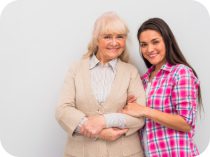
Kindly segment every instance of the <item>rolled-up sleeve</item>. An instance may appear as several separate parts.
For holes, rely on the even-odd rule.
[[[197,102],[198,96],[198,90],[199,82],[197,78],[194,75],[191,69],[184,67],[182,67],[178,69],[176,74],[174,78],[175,78],[175,85],[172,92],[172,101],[175,106],[176,112],[185,119],[185,120],[189,125],[194,126],[195,124],[195,120],[197,108],[198,100]]]

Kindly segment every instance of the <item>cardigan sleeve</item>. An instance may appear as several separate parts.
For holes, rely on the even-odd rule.
[[[61,94],[59,101],[58,106],[56,110],[56,118],[58,122],[67,133],[71,136],[72,136],[76,128],[80,122],[83,117],[85,117],[85,114],[79,110],[75,108],[75,96],[76,92],[75,83],[75,78],[77,70],[78,66],[79,68],[79,63],[76,63],[72,66],[71,66],[64,81],[64,84],[62,89]]]
[[[104,115],[106,122],[107,127],[114,127],[123,128],[127,128],[129,129],[127,133],[126,132],[126,136],[128,136],[134,133],[144,126],[144,119],[143,117],[139,118],[133,117],[129,115],[121,113],[110,113],[108,114],[104,114]],[[127,92],[127,95],[134,95],[137,99],[137,103],[144,105],[146,104],[145,92],[140,77],[136,68],[131,65],[129,66],[125,66],[130,68],[127,69],[127,72],[130,72],[130,80]]]
[[[143,85],[141,81],[140,76],[137,69],[134,66],[131,71],[131,78],[130,83],[128,89],[128,95],[134,95],[137,99],[137,103],[142,105],[146,105],[146,97]],[[131,117],[133,116],[127,115],[125,113],[126,119],[126,127],[129,128],[128,132],[126,133],[126,137],[127,136],[134,133],[138,130],[144,126],[144,119],[143,117],[139,118]]]

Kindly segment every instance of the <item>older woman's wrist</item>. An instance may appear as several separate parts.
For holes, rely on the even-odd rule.
[[[102,128],[106,128],[106,121],[104,115],[99,115],[99,116],[101,120]]]
[[[119,128],[125,128],[126,126],[126,119],[124,115],[125,114],[119,113],[106,113],[108,114],[104,114],[105,121],[106,125],[106,128],[110,128],[114,127]]]

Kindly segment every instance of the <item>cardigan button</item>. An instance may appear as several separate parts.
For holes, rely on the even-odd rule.
[[[104,114],[104,112],[103,108],[99,108],[97,111],[98,114]]]

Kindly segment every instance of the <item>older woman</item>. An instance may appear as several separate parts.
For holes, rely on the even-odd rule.
[[[144,126],[144,118],[135,118],[126,114],[118,113],[126,104],[128,94],[129,95],[134,95],[137,99],[137,103],[145,104],[145,93],[136,68],[130,64],[127,63],[128,59],[128,54],[126,50],[126,41],[128,32],[128,28],[119,16],[112,12],[109,12],[104,14],[96,20],[92,38],[88,47],[88,51],[84,56],[82,60],[72,66],[67,74],[58,107],[56,111],[56,118],[60,124],[68,134],[68,140],[65,152],[65,157],[75,156],[78,157],[125,157],[141,157],[143,154],[137,131]]]

